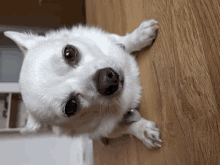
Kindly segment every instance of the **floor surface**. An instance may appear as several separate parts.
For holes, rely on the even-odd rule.
[[[161,129],[163,144],[161,149],[152,151],[148,149],[138,140],[134,138],[124,137],[104,148],[100,148],[96,143],[94,144],[95,162],[96,165],[167,165],[216,165],[220,164],[220,120],[219,116],[220,110],[220,11],[220,0],[115,0],[86,0],[86,19],[87,23],[97,25],[110,32],[123,35],[127,32],[132,32],[143,20],[150,19],[156,19],[159,23],[159,31],[158,36],[154,44],[150,47],[139,53],[138,60],[141,73],[141,83],[143,87],[143,96],[141,101],[140,110],[142,116],[157,123],[158,127]]]

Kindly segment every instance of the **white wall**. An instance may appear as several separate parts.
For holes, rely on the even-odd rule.
[[[4,135],[0,134],[0,164],[3,165],[71,165],[69,164],[76,165],[82,165],[83,155],[83,144],[82,139],[72,139],[65,137],[56,137],[52,135],[41,135],[35,136],[31,135],[27,136],[15,135]]]
[[[23,55],[19,49],[18,48],[6,47],[4,48],[0,47],[0,82],[18,82],[20,72],[22,63],[23,61]]]

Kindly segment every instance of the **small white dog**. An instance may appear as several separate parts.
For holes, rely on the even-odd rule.
[[[141,23],[140,26],[131,33],[123,36],[108,33],[96,27],[84,26],[77,26],[70,29],[62,29],[58,31],[52,31],[46,34],[46,36],[8,31],[3,33],[8,37],[12,39],[19,47],[25,55],[20,75],[19,81],[22,97],[28,112],[28,122],[21,132],[34,132],[38,131],[46,126],[51,126],[53,131],[61,135],[75,136],[80,135],[88,136],[95,139],[103,137],[117,137],[128,133],[133,135],[144,142],[145,145],[150,148],[156,148],[161,147],[161,143],[159,130],[154,122],[143,119],[135,120],[131,118],[139,115],[136,109],[139,105],[141,97],[141,89],[139,77],[139,69],[135,57],[129,53],[140,50],[144,47],[150,45],[156,37],[158,28],[157,21],[153,20],[146,20]]]

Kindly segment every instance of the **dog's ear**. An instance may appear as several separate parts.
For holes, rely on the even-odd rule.
[[[27,122],[25,126],[20,130],[20,133],[24,134],[25,133],[30,133],[39,132],[42,128],[42,124],[41,124],[37,121],[32,116],[31,114],[28,114]]]
[[[13,40],[18,46],[25,55],[27,51],[27,50],[34,46],[39,39],[43,37],[39,36],[29,33],[31,34],[17,32],[11,31],[7,31],[3,33],[5,34],[4,35],[9,38]]]

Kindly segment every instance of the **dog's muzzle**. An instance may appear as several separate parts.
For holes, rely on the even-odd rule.
[[[96,85],[97,91],[102,95],[106,95],[104,96],[111,95],[117,91],[119,87],[120,83],[120,81],[122,86],[123,84],[122,82],[125,80],[122,80],[123,78],[120,79],[119,75],[111,68],[103,68],[105,69],[101,69],[96,72],[94,77],[94,81]]]

